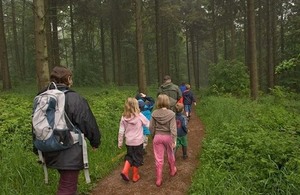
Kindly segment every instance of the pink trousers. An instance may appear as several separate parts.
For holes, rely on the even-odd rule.
[[[156,170],[157,179],[162,179],[162,174],[164,162],[164,154],[166,150],[168,162],[170,170],[170,174],[175,172],[175,158],[172,146],[173,141],[171,135],[162,135],[156,134],[153,141],[153,148],[155,160]]]
[[[60,174],[59,187],[58,185],[57,195],[76,195],[77,191],[77,186],[79,174],[80,171],[78,170],[58,170]]]

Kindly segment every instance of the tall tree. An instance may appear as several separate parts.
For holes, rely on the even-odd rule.
[[[155,22],[156,40],[156,53],[157,61],[158,81],[159,83],[163,81],[163,72],[162,55],[162,43],[161,26],[161,20],[160,5],[160,1],[162,0],[155,0],[155,16],[156,22]]]
[[[3,90],[8,90],[12,88],[11,83],[9,71],[8,61],[7,52],[7,48],[5,31],[3,15],[3,13],[2,0],[0,3],[0,63],[2,75],[3,85]]]
[[[249,48],[248,49],[249,58],[248,56],[247,60],[248,58],[248,67],[250,67],[250,83],[251,95],[252,99],[256,100],[258,97],[258,82],[256,54],[256,46],[255,17],[254,4],[254,0],[247,0],[247,17],[248,25],[247,23],[248,29],[248,44],[247,44]]]
[[[45,5],[44,0],[33,0],[35,24],[35,44],[36,60],[36,64],[35,62],[36,68],[37,82],[38,90],[40,90],[46,86],[48,84],[49,80],[49,70],[47,56],[48,58],[47,49],[46,35],[45,26]]]
[[[25,71],[21,65],[20,60],[19,46],[18,39],[17,27],[16,20],[15,5],[15,1],[13,0],[11,0],[12,18],[12,28],[13,34],[14,44],[15,60],[18,71],[19,69],[19,74],[22,81],[24,78],[24,73]]]
[[[73,67],[75,68],[77,63],[76,54],[76,47],[74,33],[75,33],[74,29],[74,25],[73,10],[73,5],[72,0],[70,0],[69,5],[70,3],[70,25],[71,37],[72,53],[72,57]]]
[[[136,40],[137,54],[137,58],[138,78],[138,85],[139,91],[147,94],[147,89],[145,69],[144,50],[143,40],[143,36],[142,17],[142,0],[135,0],[135,6],[136,26]]]

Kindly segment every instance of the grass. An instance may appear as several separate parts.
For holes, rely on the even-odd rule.
[[[206,136],[203,142],[202,152],[199,158],[201,162],[193,177],[193,182],[188,194],[226,194],[230,195],[251,194],[297,194],[300,190],[300,152],[299,148],[300,120],[299,112],[300,108],[299,97],[279,96],[266,96],[257,101],[227,97],[202,96],[196,111],[206,127]],[[58,181],[57,171],[49,169],[49,184],[44,184],[44,177],[42,167],[37,161],[38,157],[32,153],[31,132],[31,117],[32,101],[37,89],[31,85],[26,88],[22,88],[0,94],[0,161],[1,165],[0,172],[0,184],[1,194],[11,195],[18,194],[55,194]],[[104,177],[117,167],[121,160],[125,147],[121,151],[117,147],[117,138],[119,123],[125,99],[129,96],[135,96],[136,88],[130,86],[118,87],[111,86],[107,88],[74,88],[87,99],[99,125],[102,135],[102,143],[99,149],[93,152],[89,146],[89,158],[92,183],[86,185],[83,173],[80,174],[79,189],[79,194],[86,194],[95,186],[97,181]],[[156,92],[156,87],[151,87],[149,94],[155,98]]]
[[[201,105],[197,111],[206,128],[206,136],[203,142],[203,149],[200,157],[201,165],[198,169],[193,178],[193,183],[189,190],[189,194],[274,194],[297,194],[300,190],[300,169],[299,140],[300,115],[296,112],[290,112],[300,108],[300,104],[287,106],[288,98],[281,102],[274,103],[269,97],[264,97],[259,101],[252,101],[244,99],[238,99],[231,97],[215,97],[211,96],[202,98]]]

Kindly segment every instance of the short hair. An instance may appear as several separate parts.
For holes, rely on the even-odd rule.
[[[165,94],[161,94],[159,95],[158,95],[156,104],[156,108],[165,108],[163,107],[169,108],[170,106],[170,102],[169,97]]]
[[[183,112],[184,106],[182,103],[176,103],[175,107],[176,109],[176,113],[180,113]]]
[[[55,66],[52,71],[50,75],[50,81],[55,83],[58,84],[63,84],[70,85],[68,77],[72,76],[72,74],[71,70],[63,66]]]
[[[187,84],[185,85],[187,89],[190,89],[191,88],[190,84]]]
[[[169,75],[165,75],[164,77],[164,81],[171,80],[171,77]]]

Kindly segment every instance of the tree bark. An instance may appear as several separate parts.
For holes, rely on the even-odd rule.
[[[12,88],[11,84],[11,80],[10,78],[8,62],[7,51],[6,37],[5,33],[4,24],[3,14],[2,1],[0,3],[0,58],[1,74],[3,82],[3,90],[8,90]]]
[[[35,61],[36,66],[37,82],[38,90],[40,90],[44,88],[49,82],[49,70],[47,56],[48,58],[47,49],[46,35],[45,26],[45,7],[44,0],[33,0],[34,11],[35,31],[35,43],[36,63]]]
[[[76,53],[76,46],[74,34],[75,33],[74,28],[73,10],[73,7],[72,0],[70,0],[70,16],[71,30],[70,28],[71,32],[71,36],[72,52],[72,56],[73,66],[74,68],[78,65],[75,64],[77,64]]]
[[[155,0],[155,14],[156,22],[155,26],[156,32],[156,45],[157,63],[157,67],[158,83],[161,83],[163,80],[163,74],[162,57],[162,44],[161,29],[160,6],[160,0]]]
[[[255,100],[258,98],[258,83],[256,54],[256,46],[255,17],[254,4],[254,0],[247,0],[247,10],[248,26],[248,47],[249,47],[248,51],[249,55],[248,60],[248,66],[250,69],[250,81],[251,97],[254,101]]]
[[[135,0],[135,6],[136,26],[136,42],[137,52],[137,56],[138,80],[138,84],[139,92],[143,92],[143,93],[147,94],[147,87],[145,69],[144,49],[143,41],[143,37],[142,18],[142,1],[140,0]]]
[[[17,70],[19,70],[19,75],[20,80],[24,80],[24,70],[22,66],[21,67],[20,59],[19,46],[18,41],[18,37],[16,21],[15,8],[15,1],[13,0],[11,0],[12,16],[12,27],[13,35],[15,55],[15,59]]]

